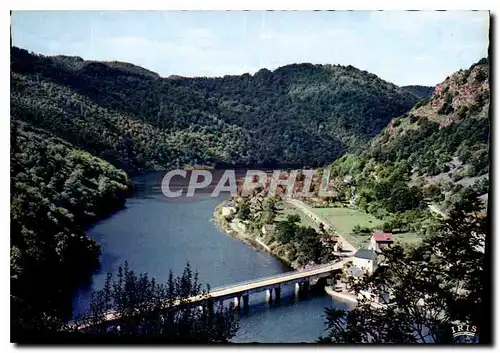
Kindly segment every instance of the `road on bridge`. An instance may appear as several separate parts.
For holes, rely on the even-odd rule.
[[[317,266],[312,269],[299,271],[288,272],[281,274],[264,278],[249,281],[216,288],[209,293],[209,297],[213,298],[224,297],[242,292],[253,290],[264,287],[270,287],[284,283],[287,283],[304,278],[312,277],[333,271],[334,270],[341,269],[343,266],[349,259],[346,259],[339,261],[332,264]]]
[[[261,289],[273,288],[279,285],[313,277],[321,277],[322,274],[328,274],[332,271],[342,268],[348,259],[347,259],[324,265],[320,265],[307,270],[295,271],[288,272],[276,275],[234,284],[213,289],[207,294],[203,294],[175,301],[171,305],[171,307],[187,304],[194,304],[211,299],[220,301],[239,296],[243,293],[251,291],[257,292]],[[78,329],[83,329],[92,325],[90,320],[77,320],[69,323],[70,326]],[[120,319],[121,314],[113,310],[104,313],[104,321],[110,321]]]

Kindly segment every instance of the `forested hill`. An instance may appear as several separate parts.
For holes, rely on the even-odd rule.
[[[434,90],[434,87],[430,86],[412,85],[408,86],[402,86],[402,88],[412,93],[416,96],[421,99],[431,96]]]
[[[129,182],[126,174],[104,161],[76,149],[72,145],[45,132],[14,120],[11,124],[11,167],[10,274],[11,304],[11,334],[19,335],[21,330],[26,331],[55,328],[60,320],[71,314],[71,294],[75,286],[86,280],[98,264],[99,245],[85,235],[85,226],[124,205]]]
[[[397,161],[407,160],[416,174],[421,175],[434,175],[448,171],[449,163],[457,159],[464,176],[471,177],[488,173],[489,167],[488,143],[489,139],[489,103],[490,99],[489,80],[489,68],[485,58],[467,69],[458,71],[437,86],[432,96],[419,102],[410,112],[399,118],[393,119],[379,136],[373,140],[369,154],[380,161],[388,160]]]
[[[489,152],[490,121],[489,116],[490,97],[489,80],[489,68],[487,59],[482,59],[468,69],[456,72],[437,85],[432,95],[422,100],[409,112],[397,118],[392,119],[388,125],[367,147],[362,153],[346,155],[332,164],[333,174],[340,180],[349,180],[348,184],[357,188],[356,201],[361,207],[373,213],[398,212],[426,208],[429,202],[437,203],[442,210],[448,209],[467,193],[472,192],[487,198],[490,165]]]
[[[23,49],[11,48],[11,109],[13,117],[44,129],[82,149],[104,159],[129,172],[164,169],[168,167],[219,162],[245,165],[272,163],[317,166],[331,162],[348,151],[352,151],[378,134],[391,119],[407,112],[418,100],[415,94],[382,80],[377,76],[350,66],[299,64],[285,66],[272,71],[262,69],[253,75],[227,76],[219,78],[163,78],[148,70],[126,63],[85,61],[81,58],[64,56],[47,57],[30,53]]]

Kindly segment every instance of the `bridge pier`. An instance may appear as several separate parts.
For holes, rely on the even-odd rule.
[[[211,299],[210,298],[207,302],[207,308],[210,313],[213,313],[214,309],[214,301]]]
[[[234,308],[235,310],[239,310],[242,306],[243,308],[244,309],[248,309],[249,305],[249,294],[240,295],[242,294],[238,295],[239,296],[234,297]]]
[[[248,295],[244,295],[242,296],[243,302],[243,307],[244,309],[248,309],[249,303],[249,295],[247,294]]]
[[[310,285],[310,281],[308,280],[303,280],[305,281],[297,282],[295,285],[295,294],[296,298],[302,297],[304,295],[308,292]]]
[[[281,287],[279,286],[276,287],[267,289],[266,292],[266,303],[270,304],[274,302],[279,303],[280,301],[280,299]],[[273,294],[274,291],[274,296]]]
[[[266,292],[266,303],[272,303],[272,287],[271,289],[267,289]]]
[[[276,303],[279,303],[280,301],[280,295],[281,289],[279,285],[278,287],[274,288],[275,295],[275,299]]]

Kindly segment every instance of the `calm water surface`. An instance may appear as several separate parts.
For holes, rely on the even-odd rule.
[[[167,281],[169,269],[180,275],[187,262],[198,272],[201,282],[210,284],[212,288],[290,271],[286,266],[266,252],[254,249],[220,231],[212,221],[214,207],[229,196],[225,194],[213,199],[208,192],[203,193],[197,192],[194,198],[184,198],[168,199],[161,194],[161,181],[164,173],[151,173],[133,179],[135,195],[127,200],[125,209],[98,223],[88,231],[90,236],[101,244],[102,251],[100,271],[94,275],[90,284],[76,293],[74,297],[74,313],[79,314],[88,308],[90,290],[102,287],[107,272],[116,273],[118,267],[126,261],[137,272],[146,272],[161,282]],[[330,296],[321,293],[308,299],[299,300],[294,297],[294,289],[290,286],[284,286],[280,305],[266,305],[264,292],[251,295],[249,312],[240,314],[240,329],[232,342],[314,342],[324,329],[324,307],[348,308],[349,304],[333,300]]]

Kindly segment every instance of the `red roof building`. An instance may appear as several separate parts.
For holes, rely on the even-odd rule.
[[[379,251],[384,248],[390,246],[393,242],[393,240],[392,233],[380,232],[374,232],[371,238],[370,244],[369,248],[375,251]]]
[[[372,236],[373,240],[377,242],[391,242],[393,241],[392,237],[392,233],[380,232],[374,232]]]

